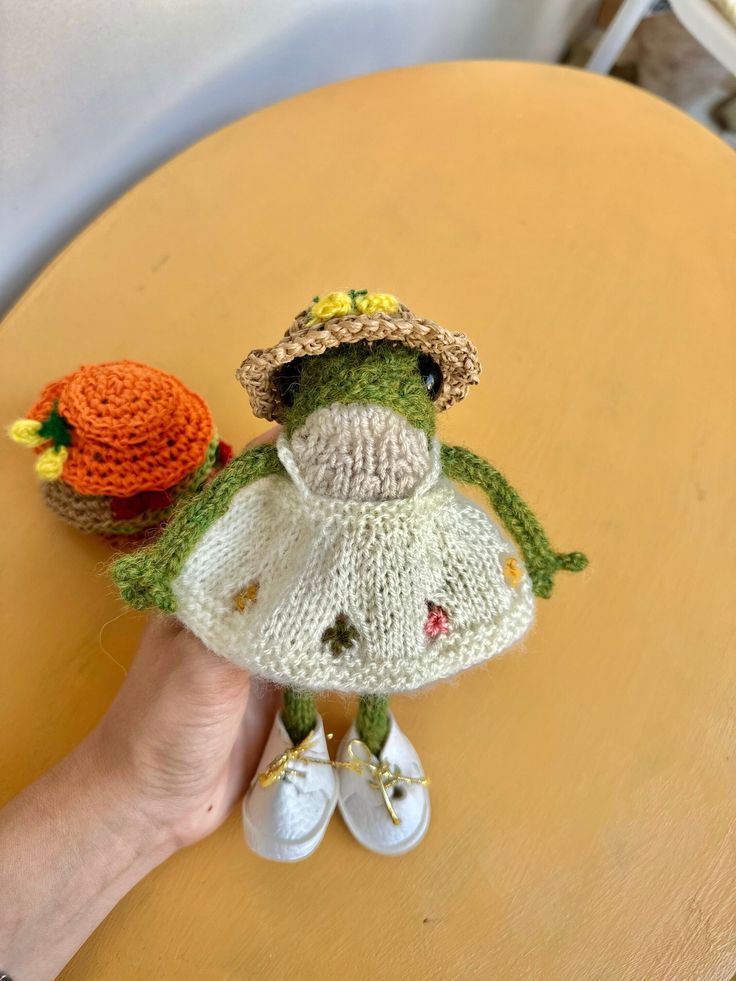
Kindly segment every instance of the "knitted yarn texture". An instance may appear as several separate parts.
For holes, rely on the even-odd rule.
[[[458,482],[481,487],[486,493],[496,512],[501,518],[507,531],[522,548],[527,568],[532,579],[535,594],[544,598],[550,598],[554,585],[554,575],[560,570],[575,572],[584,570],[588,564],[588,558],[581,552],[559,553],[554,551],[540,522],[519,495],[490,463],[463,446],[442,446],[443,469],[449,478]]]
[[[72,431],[71,447],[61,478],[79,493],[123,497],[149,490],[164,490],[173,486],[202,464],[214,435],[214,427],[210,412],[203,399],[189,390],[174,376],[137,362],[121,361],[87,366],[47,386],[28,414],[30,419],[42,420],[50,415],[55,403]]]
[[[435,408],[442,410],[463,399],[469,386],[478,383],[480,368],[476,348],[464,334],[448,330],[433,321],[417,317],[410,309],[388,294],[370,294],[364,291],[333,292],[324,298],[316,297],[312,306],[299,313],[279,343],[271,349],[258,349],[250,352],[238,370],[237,377],[246,389],[255,415],[279,421],[283,419],[283,408],[277,386],[278,371],[286,364],[303,356],[313,357],[344,344],[361,342],[395,341],[412,350],[430,355],[438,363],[445,381]]]
[[[355,723],[357,733],[360,738],[377,757],[387,738],[390,727],[390,716],[387,698],[380,696],[367,695],[361,698]]]
[[[362,341],[329,350],[317,357],[304,357],[290,366],[298,368],[298,378],[293,395],[293,404],[283,407],[282,420],[286,434],[291,437],[308,422],[311,415],[319,409],[328,408],[337,403],[347,406],[356,405],[389,408],[409,422],[411,426],[432,436],[436,431],[437,414],[418,368],[418,353],[397,342],[383,341],[373,344]]]
[[[306,738],[309,733],[314,729],[317,721],[317,711],[315,702],[311,693],[286,688],[283,693],[282,721],[295,746]]]
[[[220,460],[226,447],[218,440],[209,410],[203,400],[171,375],[137,362],[122,361],[86,366],[46,386],[26,418],[10,426],[10,437],[39,454],[36,466],[46,504],[65,521],[83,531],[108,536],[134,536],[163,522],[179,498],[201,487]]]
[[[255,481],[268,476],[284,472],[274,445],[265,444],[250,449],[233,460],[212,482],[202,494],[179,503],[160,540],[155,545],[141,549],[134,554],[118,558],[111,566],[111,576],[120,589],[123,600],[137,610],[156,607],[164,612],[175,613],[177,607],[171,584],[204,531],[226,513],[238,491]],[[234,598],[235,603],[240,597],[241,589]]]
[[[81,495],[62,480],[42,484],[42,492],[46,505],[69,524],[86,533],[108,536],[121,535],[132,535],[165,521],[177,501],[203,484],[215,466],[218,443],[213,440],[201,465],[195,471],[164,492],[143,493],[126,498],[113,498],[102,495]],[[117,504],[124,502],[139,502],[141,509],[129,517],[121,518]]]
[[[256,413],[283,420],[285,431],[275,446],[258,446],[232,462],[203,492],[178,509],[157,544],[116,562],[111,570],[125,600],[138,609],[155,606],[176,616],[216,653],[292,690],[284,709],[298,734],[315,715],[309,692],[332,689],[372,697],[361,710],[366,729],[378,743],[387,719],[383,697],[431,684],[500,653],[522,637],[533,621],[535,596],[550,596],[557,570],[581,570],[587,561],[581,553],[555,553],[536,516],[494,466],[462,447],[442,447],[434,436],[436,412],[462,398],[481,370],[469,339],[417,318],[391,295],[351,290],[314,298],[275,348],[251,352],[238,373]],[[515,545],[510,543],[493,520],[454,488],[450,480],[481,486]]]
[[[429,471],[408,498],[379,501],[342,501],[315,495],[300,473],[287,439],[280,437],[278,455],[290,478],[276,475],[260,479],[234,494],[221,518],[211,524],[189,552],[171,586],[178,618],[212,650],[268,679],[299,689],[385,694],[418,688],[461,671],[506,649],[524,634],[533,620],[534,596],[526,574],[514,586],[503,573],[506,561],[517,554],[485,513],[457,492],[441,474],[440,443],[432,441]],[[248,602],[237,601],[250,585]]]
[[[296,464],[313,494],[345,500],[374,501],[405,497],[413,490],[426,473],[429,466],[429,452],[426,434],[411,425],[405,417],[377,405],[363,405],[357,413],[354,406],[336,403],[312,413],[304,424],[293,435],[290,446]]]

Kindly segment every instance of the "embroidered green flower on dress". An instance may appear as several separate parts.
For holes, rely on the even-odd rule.
[[[351,648],[359,638],[359,634],[357,630],[344,613],[340,613],[336,618],[334,624],[323,632],[321,639],[322,643],[328,644],[333,657],[338,657],[347,649]]]

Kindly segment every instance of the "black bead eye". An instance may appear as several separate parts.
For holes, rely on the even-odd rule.
[[[278,374],[277,383],[280,400],[285,407],[291,407],[297,394],[299,389],[302,366],[302,359],[298,358],[283,366]]]
[[[436,400],[440,393],[443,379],[441,370],[435,361],[428,355],[424,354],[420,354],[418,358],[418,368],[428,393],[429,397],[432,401]]]

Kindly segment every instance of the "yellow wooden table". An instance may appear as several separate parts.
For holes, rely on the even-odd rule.
[[[360,850],[336,815],[317,854],[294,868],[265,863],[245,850],[237,814],[214,837],[168,861],[127,897],[83,948],[63,976],[71,981],[121,979],[469,979],[571,981],[726,981],[736,970],[734,715],[734,315],[736,311],[736,157],[719,141],[668,105],[618,82],[552,66],[465,62],[424,67],[350,81],[287,101],[226,128],[164,166],[96,220],[31,287],[0,331],[2,419],[22,415],[44,383],[84,363],[130,357],[173,371],[208,399],[223,435],[239,445],[261,429],[232,373],[251,347],[271,344],[313,294],[344,285],[393,291],[416,310],[475,339],[485,368],[482,384],[443,420],[442,435],[489,456],[536,507],[557,547],[589,552],[591,568],[581,576],[560,576],[553,600],[540,603],[537,626],[522,649],[417,697],[397,699],[396,710],[432,778],[433,819],[428,837],[416,852],[394,861]],[[3,795],[9,796],[69,750],[105,711],[133,654],[142,618],[125,615],[103,570],[107,547],[66,528],[41,506],[27,453],[3,441],[1,490],[5,527],[2,571],[3,645],[0,702]],[[340,735],[352,716],[349,702],[326,700],[327,725]]]

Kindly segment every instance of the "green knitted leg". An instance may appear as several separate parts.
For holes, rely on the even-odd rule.
[[[359,737],[368,747],[374,755],[378,756],[387,738],[390,726],[390,721],[387,697],[372,695],[361,696],[356,722],[356,729]]]
[[[311,693],[288,688],[283,693],[282,721],[295,746],[301,742],[315,726],[317,713],[314,699]]]

